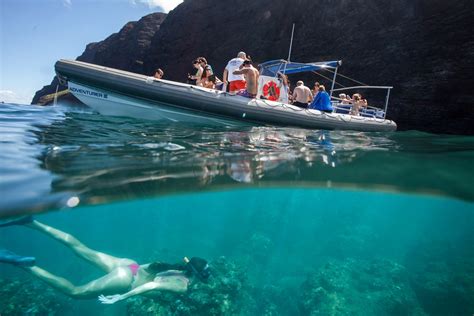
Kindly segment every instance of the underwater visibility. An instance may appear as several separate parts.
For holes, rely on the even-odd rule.
[[[200,125],[166,124],[137,119],[101,116],[87,108],[62,104],[50,107],[3,104],[0,108],[0,193],[0,315],[216,315],[472,315],[474,311],[474,194],[473,186],[474,136],[437,135],[413,131],[382,133],[313,130],[263,126],[230,126],[226,128]]]

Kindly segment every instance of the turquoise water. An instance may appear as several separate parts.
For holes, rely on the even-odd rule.
[[[156,261],[180,262],[184,256],[199,256],[209,260],[212,274],[209,284],[195,282],[185,294],[165,294],[153,299],[137,297],[108,306],[94,300],[74,300],[52,289],[17,267],[0,263],[0,314],[115,315],[471,315],[474,311],[474,190],[471,184],[473,177],[474,137],[425,134],[417,131],[390,133],[369,133],[261,127],[221,128],[202,126],[165,125],[154,122],[100,116],[87,109],[62,106],[43,108],[5,104],[0,110],[1,153],[0,214],[4,219],[14,215],[33,213],[38,220],[72,234],[90,247],[116,256],[131,258],[140,263]],[[77,284],[83,284],[102,275],[100,271],[77,257],[66,247],[27,227],[14,226],[0,229],[0,246],[20,254],[35,256],[38,265]]]

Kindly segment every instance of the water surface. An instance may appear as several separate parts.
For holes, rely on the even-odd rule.
[[[27,209],[40,211],[65,205],[71,196],[79,196],[81,205],[186,192],[217,190],[227,188],[280,186],[329,187],[449,196],[470,201],[474,199],[474,187],[469,183],[473,180],[474,138],[466,136],[433,135],[414,131],[389,133],[369,133],[349,131],[329,131],[274,127],[251,127],[229,128],[175,124],[163,124],[151,121],[101,116],[85,108],[51,107],[42,108],[4,104],[0,109],[2,144],[0,172],[0,187],[8,198],[0,201],[0,217],[8,212],[23,212]]]
[[[323,131],[263,126],[218,128],[210,126],[170,124],[101,116],[86,108],[61,105],[43,108],[17,105],[3,105],[0,109],[1,150],[0,155],[0,217],[34,213],[38,220],[74,235],[91,248],[117,256],[131,258],[141,263],[154,261],[181,262],[184,256],[199,256],[207,259],[212,269],[210,284],[194,283],[186,294],[164,294],[154,299],[138,297],[110,306],[101,305],[95,300],[73,300],[47,286],[17,267],[0,264],[0,314],[115,315],[470,315],[474,309],[474,190],[472,186],[474,137],[429,134],[413,131],[390,133],[368,133],[348,131]],[[101,272],[76,256],[66,247],[26,227],[13,226],[0,229],[0,246],[20,254],[35,256],[39,266],[79,285],[101,276]]]

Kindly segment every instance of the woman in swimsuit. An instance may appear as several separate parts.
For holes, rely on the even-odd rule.
[[[103,304],[112,304],[136,295],[145,294],[153,295],[153,292],[163,290],[177,292],[185,292],[192,277],[196,277],[205,282],[209,276],[208,265],[204,259],[198,258],[185,259],[183,264],[170,264],[157,262],[140,265],[133,260],[125,258],[119,258],[88,248],[73,236],[69,234],[35,220],[30,217],[26,218],[1,224],[0,227],[21,224],[41,232],[64,244],[80,257],[93,264],[106,273],[106,275],[81,286],[75,286],[69,281],[53,274],[35,265],[35,259],[31,257],[22,257],[6,250],[0,250],[0,262],[9,263],[19,266],[68,296],[75,298],[89,298],[98,297]]]
[[[203,68],[201,65],[200,61],[196,59],[196,60],[193,61],[193,67],[197,69],[196,74],[194,75],[188,75],[188,79],[192,80],[196,80],[196,83],[194,83],[198,86],[202,86],[203,84],[202,77],[204,69]]]

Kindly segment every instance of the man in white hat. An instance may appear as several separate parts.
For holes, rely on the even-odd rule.
[[[234,93],[240,90],[245,89],[246,85],[245,79],[243,74],[234,74],[234,71],[239,70],[239,68],[243,63],[246,58],[246,52],[239,52],[236,58],[231,59],[228,63],[223,73],[223,81],[225,85],[229,85],[229,92]]]

